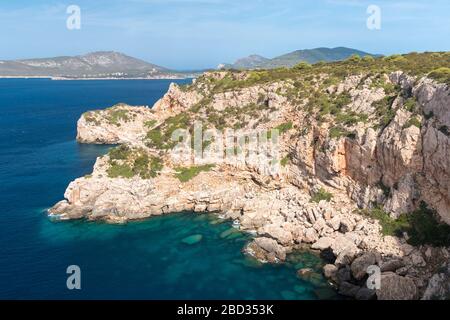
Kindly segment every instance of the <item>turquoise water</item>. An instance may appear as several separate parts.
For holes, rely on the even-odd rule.
[[[107,152],[109,146],[79,145],[74,139],[76,132],[76,121],[82,113],[90,109],[107,107],[119,102],[152,105],[168,88],[170,81],[163,80],[141,81],[67,81],[0,79],[0,205],[2,209],[0,217],[0,298],[15,299],[91,299],[96,298],[133,299],[314,299],[335,296],[318,273],[304,281],[295,276],[298,268],[309,267],[319,271],[322,263],[320,259],[308,252],[289,256],[288,264],[275,266],[260,263],[240,252],[249,239],[249,235],[235,231],[230,224],[211,215],[175,214],[122,225],[112,225],[82,221],[53,222],[45,215],[45,209],[61,199],[68,183],[76,177],[89,173],[97,156]],[[66,267],[74,264],[81,267],[81,290],[67,290],[66,285]]]

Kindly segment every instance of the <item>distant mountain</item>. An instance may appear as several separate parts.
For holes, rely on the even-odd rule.
[[[224,64],[219,66],[219,69],[224,68],[246,69],[258,68],[259,67],[270,61],[270,59],[264,57],[259,55],[251,55],[247,57],[246,57],[236,60],[234,64]]]
[[[180,78],[185,77],[186,74],[169,70],[163,67],[149,63],[139,59],[134,58],[118,52],[108,51],[100,51],[78,56],[65,56],[50,58],[32,59],[8,61],[0,61],[0,76],[39,77],[83,78]]]
[[[343,47],[339,47],[335,48],[317,48],[313,49],[299,50],[276,57],[272,59],[268,59],[257,55],[253,55],[246,58],[239,59],[233,64],[223,64],[221,68],[248,69],[258,68],[267,69],[281,67],[291,67],[302,61],[313,64],[322,61],[328,62],[344,60],[353,55],[366,56],[379,56],[354,49]]]

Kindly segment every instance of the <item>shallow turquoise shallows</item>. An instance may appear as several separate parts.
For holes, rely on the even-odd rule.
[[[137,105],[151,105],[164,94],[170,84],[169,80],[65,81],[11,79],[0,79],[0,205],[2,209],[0,217],[0,299],[97,299],[303,299],[334,298],[335,294],[320,275],[322,260],[307,252],[291,255],[287,264],[274,266],[259,263],[241,252],[250,237],[247,233],[228,232],[232,225],[212,215],[198,215],[190,213],[180,213],[122,225],[113,225],[83,221],[53,222],[45,215],[45,209],[62,199],[65,189],[70,181],[91,171],[95,158],[108,150],[109,146],[79,145],[75,140],[77,118],[87,110],[107,107],[119,102]],[[81,269],[81,290],[68,290],[66,286],[66,270],[69,265],[78,265]],[[311,268],[317,272],[304,281],[295,276],[298,268]]]

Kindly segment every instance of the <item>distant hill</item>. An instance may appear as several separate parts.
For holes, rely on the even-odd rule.
[[[246,69],[263,68],[267,69],[281,67],[291,67],[302,61],[313,64],[322,61],[328,62],[344,60],[353,55],[366,56],[379,56],[358,50],[344,47],[338,47],[336,48],[320,48],[299,50],[276,57],[272,59],[268,59],[257,55],[252,55],[245,58],[239,59],[233,64],[223,64],[222,68]]]
[[[224,64],[218,67],[220,68],[218,69],[223,68],[248,69],[257,68],[266,63],[270,61],[270,59],[264,57],[259,55],[250,55],[250,56],[242,58],[236,60],[234,64]]]
[[[118,52],[108,51],[100,51],[78,56],[64,56],[49,58],[32,59],[8,61],[0,61],[0,76],[39,77],[85,78],[178,78],[186,77],[186,74],[169,70],[163,67],[134,58]]]

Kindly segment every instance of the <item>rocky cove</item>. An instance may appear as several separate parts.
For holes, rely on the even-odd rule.
[[[77,124],[77,140],[82,143],[121,144],[106,155],[97,159],[92,174],[77,179],[69,184],[62,200],[48,211],[63,220],[84,218],[118,223],[171,213],[187,211],[215,213],[234,222],[240,229],[256,234],[254,239],[244,250],[263,262],[282,263],[289,253],[305,247],[320,251],[329,263],[323,267],[323,274],[337,286],[341,295],[359,299],[448,299],[450,288],[450,269],[447,225],[450,221],[450,147],[450,85],[436,76],[436,71],[449,66],[450,54],[437,52],[432,58],[426,54],[365,60],[352,59],[338,64],[300,65],[290,69],[208,72],[188,86],[171,85],[166,95],[151,108],[122,105],[83,114]],[[278,143],[281,155],[276,173],[271,171],[266,157],[247,158],[242,162],[227,161],[208,165],[174,157],[171,151],[171,134],[180,127],[191,128],[196,120],[216,129],[232,128],[245,132],[276,129],[280,132]],[[366,287],[369,266],[377,266],[380,271],[380,286],[376,289]],[[419,61],[425,70],[420,73],[411,71],[408,66]],[[299,270],[299,277],[308,277],[312,271],[305,268]],[[425,225],[435,229],[419,229]],[[431,239],[429,233],[440,237]]]

